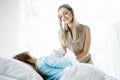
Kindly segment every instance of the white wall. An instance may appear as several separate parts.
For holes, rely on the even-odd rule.
[[[25,14],[24,0],[0,0],[0,56],[5,57],[9,57],[14,56],[12,55],[20,52],[25,51],[27,50],[26,33],[26,24],[25,19],[26,21]]]

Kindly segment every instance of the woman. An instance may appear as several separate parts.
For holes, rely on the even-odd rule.
[[[66,54],[66,48],[67,48],[75,53],[76,57],[79,62],[88,63],[92,63],[91,58],[91,56],[89,52],[90,46],[90,42],[91,38],[90,34],[90,30],[88,26],[81,24],[75,19],[75,16],[72,8],[67,4],[64,4],[60,6],[58,10],[58,15],[60,26],[59,36],[62,47],[64,50]]]
[[[93,66],[94,65],[80,63],[78,62],[79,64],[74,65],[70,60],[64,57],[48,56],[41,57],[38,59],[36,59],[31,56],[30,55],[28,52],[25,52],[18,54],[14,56],[14,59],[16,59],[30,65],[31,66],[44,77],[45,80],[105,80],[104,77],[104,76],[103,72]]]

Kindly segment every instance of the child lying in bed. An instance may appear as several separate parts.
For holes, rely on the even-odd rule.
[[[72,54],[70,53],[74,54],[72,52],[68,51],[66,51],[70,54],[63,56],[65,57],[54,56],[56,55],[41,57],[38,59],[36,59],[31,56],[30,55],[28,52],[24,52],[15,56],[14,55],[14,59],[20,60],[21,61],[30,65],[37,71],[44,76],[45,80],[108,80],[110,79],[105,79],[105,74],[100,70],[94,66],[90,64],[86,64],[77,62],[77,59],[76,61],[75,57],[70,58],[72,57],[68,56]],[[109,80],[118,80],[114,78],[115,79],[113,79],[113,78]],[[53,53],[55,53],[54,51]]]

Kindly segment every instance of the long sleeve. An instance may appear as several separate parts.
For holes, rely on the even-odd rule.
[[[69,66],[72,66],[71,62],[67,59],[66,58],[62,58],[53,56],[45,56],[47,57],[43,57],[38,60],[40,60],[38,64],[39,66],[39,63],[45,64],[47,66],[55,68],[59,68],[63,69]],[[40,61],[41,61],[41,62],[40,63]]]
[[[50,80],[59,80],[64,73],[64,69],[69,66],[71,66],[71,62],[68,60],[64,58],[57,57],[53,56],[48,56],[44,57],[41,57],[41,58],[37,60],[36,64],[38,71],[44,75],[45,75],[46,78]]]

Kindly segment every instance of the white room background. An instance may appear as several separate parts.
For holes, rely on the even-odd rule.
[[[25,45],[29,44],[27,42],[27,35],[26,33],[27,27],[26,28],[27,24],[26,7],[26,4],[24,0],[0,0],[0,56],[9,58],[11,56],[14,54],[27,50],[29,48]]]
[[[74,0],[69,1],[65,0],[56,1],[56,0],[51,1],[45,0],[44,1],[40,0],[32,0],[32,7],[33,19],[34,23],[32,25],[31,29],[32,37],[31,41],[32,41],[30,49],[33,54],[40,55],[40,56],[45,55],[51,51],[52,50],[60,47],[58,36],[58,30],[59,30],[57,14],[57,10],[60,5],[65,3],[70,4],[73,8],[76,16],[80,23],[86,24],[90,27],[91,31],[92,40],[91,45],[90,53],[92,54],[95,65],[99,66],[101,68],[108,73],[112,74],[113,75],[119,75],[120,77],[120,71],[118,67],[120,67],[120,43],[120,39],[119,41],[120,35],[120,11],[120,6],[119,0],[76,0],[72,1]]]
[[[68,0],[17,0],[1,0],[0,3],[0,52],[0,56],[6,57],[10,57],[16,54],[24,51],[28,51],[32,53],[33,55],[37,57],[46,55],[51,51],[60,47],[60,45],[58,37],[58,33],[59,27],[58,23],[57,10],[60,5],[64,3],[66,3],[72,6],[74,10],[76,16],[80,23],[81,23],[85,24],[89,26],[91,30],[91,38],[92,36],[90,52],[91,53],[93,58],[94,64],[102,69],[106,72],[113,75],[118,75],[116,76],[120,77],[120,69],[119,71],[120,63],[120,4],[119,0]]]

